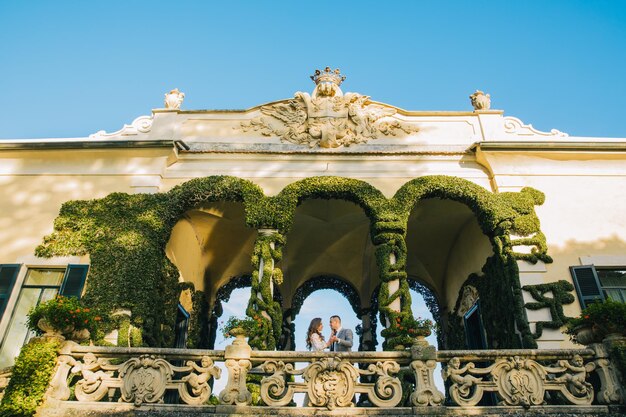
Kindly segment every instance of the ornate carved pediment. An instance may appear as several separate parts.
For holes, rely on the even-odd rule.
[[[419,131],[416,126],[402,121],[396,117],[396,109],[372,103],[370,97],[356,93],[343,93],[339,87],[344,78],[337,69],[333,71],[328,66],[324,71],[319,70],[311,77],[316,84],[313,93],[297,92],[293,99],[260,107],[262,115],[240,125],[241,131],[259,131],[266,136],[278,136],[284,141],[297,144],[305,144],[311,147],[318,146],[326,148],[334,148],[362,143],[385,136],[395,136],[402,133],[409,134]]]

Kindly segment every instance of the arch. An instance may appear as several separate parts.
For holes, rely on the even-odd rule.
[[[326,289],[331,289],[337,291],[347,299],[356,315],[361,316],[361,301],[360,296],[357,290],[351,283],[336,276],[328,275],[324,275],[311,278],[304,282],[301,286],[297,288],[293,296],[290,311],[292,319],[298,314],[305,300],[315,291]]]
[[[407,280],[409,288],[420,294],[424,299],[426,306],[431,314],[435,323],[442,324],[441,310],[439,301],[435,293],[432,288],[418,279],[410,277],[408,277]],[[379,303],[378,298],[380,287],[380,283],[372,293],[370,299],[370,306],[367,312],[369,315],[371,331],[371,335],[373,340],[373,351],[377,344],[377,340],[376,331],[378,324]],[[442,335],[438,334],[438,337],[440,344]]]
[[[310,199],[337,199],[352,202],[361,207],[372,223],[378,220],[388,203],[387,198],[375,187],[364,181],[349,178],[329,176],[322,177],[312,177],[297,181],[288,185],[275,197],[276,208],[283,214],[283,218],[275,225],[285,233],[291,228],[295,209],[304,201]]]
[[[256,227],[257,225],[251,215],[250,208],[256,203],[263,201],[265,198],[263,191],[259,186],[247,180],[231,176],[211,176],[207,177],[193,179],[177,186],[164,194],[168,207],[168,211],[169,233],[174,225],[184,213],[205,203],[222,201],[243,203],[245,208],[247,224],[251,227]]]
[[[329,289],[337,291],[347,299],[357,317],[361,317],[363,312],[361,309],[361,298],[356,288],[349,282],[337,276],[329,275],[319,275],[307,280],[295,290],[290,308],[286,310],[283,316],[282,334],[278,344],[280,350],[291,350],[295,349],[295,325],[293,322],[295,318],[299,313],[305,300],[313,293],[318,290]]]
[[[226,284],[219,287],[216,293],[215,301],[212,307],[208,325],[209,341],[209,348],[213,348],[215,343],[217,330],[218,330],[218,320],[223,314],[223,303],[227,303],[229,301],[232,294],[236,289],[251,287],[252,281],[252,276],[249,274],[243,274],[231,278]],[[282,295],[278,287],[275,287],[273,296],[274,300],[280,304],[282,304]],[[241,315],[245,315],[245,311],[242,311]]]
[[[396,193],[392,199],[395,210],[407,220],[409,215],[419,201],[430,198],[438,198],[456,201],[465,205],[470,208],[476,217],[483,232],[490,237],[494,236],[498,227],[505,220],[512,220],[516,215],[515,211],[505,203],[495,194],[472,182],[463,178],[441,175],[425,176],[411,180],[403,185]]]

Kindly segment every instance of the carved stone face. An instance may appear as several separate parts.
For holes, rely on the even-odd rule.
[[[449,365],[454,369],[458,369],[460,366],[460,359],[455,357],[456,358],[452,358],[449,362]]]
[[[581,356],[579,355],[574,356],[574,357],[572,361],[573,365],[577,366],[578,367],[582,367],[584,363],[584,362]]]

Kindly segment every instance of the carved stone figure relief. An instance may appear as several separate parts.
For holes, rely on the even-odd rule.
[[[410,134],[419,131],[416,126],[402,121],[394,117],[398,110],[371,103],[369,97],[356,93],[343,93],[339,86],[345,79],[337,68],[334,72],[327,66],[323,71],[317,70],[311,78],[317,84],[311,96],[305,92],[297,92],[293,99],[284,102],[262,106],[259,111],[264,115],[240,124],[243,132],[252,130],[259,131],[266,136],[278,136],[284,141],[297,144],[305,144],[311,147],[318,146],[325,148],[333,148],[366,142],[371,139],[376,139],[382,136],[395,136],[401,133]]]

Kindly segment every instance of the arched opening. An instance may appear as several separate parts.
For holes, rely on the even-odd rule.
[[[310,320],[315,317],[321,317],[327,328],[327,319],[332,315],[337,315],[348,320],[344,322],[346,328],[353,329],[355,338],[353,350],[359,349],[361,344],[357,339],[357,326],[361,324],[362,313],[360,296],[354,286],[339,277],[331,276],[317,276],[307,281],[297,288],[292,298],[291,307],[286,310],[283,316],[284,323],[283,336],[279,345],[280,350],[305,350],[303,343]],[[305,309],[304,314],[300,314],[305,303],[309,309]],[[315,297],[312,303],[310,297]],[[337,298],[337,293],[341,296]]]
[[[293,332],[293,325],[289,321],[306,297],[305,293],[311,294],[314,289],[332,288],[349,298],[354,312],[357,316],[363,316],[362,309],[368,307],[369,296],[362,297],[362,294],[370,294],[377,285],[379,280],[374,251],[370,235],[370,220],[361,207],[354,203],[336,199],[311,199],[303,202],[296,208],[292,227],[287,235],[281,265],[284,276],[284,282],[280,288],[284,296],[285,320],[282,340],[279,344],[283,349],[295,348],[293,337],[289,333]],[[320,316],[330,316],[333,312],[320,312]],[[355,342],[354,351],[358,347]]]
[[[456,201],[430,198],[418,202],[413,208],[408,218],[406,239],[407,247],[407,264],[406,269],[410,282],[416,291],[421,292],[416,283],[420,282],[432,291],[432,298],[425,297],[425,301],[430,304],[430,310],[443,329],[446,329],[447,313],[454,311],[463,285],[471,274],[480,274],[488,258],[493,255],[492,242],[481,230],[475,215],[469,207]],[[448,347],[447,339],[449,335],[444,330],[439,336],[440,345],[444,348]],[[473,329],[479,332],[485,329]]]
[[[244,206],[241,202],[207,202],[186,212],[174,226],[166,247],[166,254],[179,271],[179,281],[193,285],[193,291],[183,291],[179,303],[191,315],[190,324],[196,328],[190,330],[196,335],[187,346],[207,348],[214,346],[217,319],[212,314],[218,306],[218,291],[225,286],[228,291],[228,284],[234,276],[240,280],[231,281],[238,285],[246,286],[239,281],[248,277],[248,288],[252,269],[251,256],[257,231],[246,226]],[[246,315],[244,310],[240,315]]]

